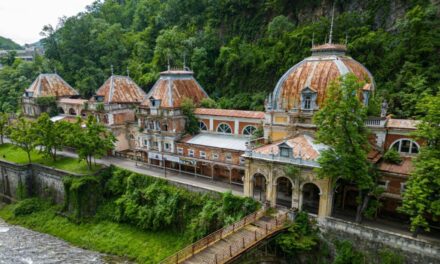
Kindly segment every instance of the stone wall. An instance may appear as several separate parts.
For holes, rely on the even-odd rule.
[[[63,203],[65,191],[64,193],[63,176],[80,176],[52,168],[36,164],[24,165],[17,164],[4,161],[0,161],[0,196],[4,199],[11,201],[23,198],[23,196],[34,196],[50,198],[57,203]]]
[[[404,256],[406,263],[422,264],[440,263],[440,245],[439,245],[422,240],[380,229],[365,226],[342,220],[329,217],[317,221],[324,238],[330,242],[336,240],[347,240],[351,241],[354,247],[360,251],[368,253],[368,257],[371,263],[380,263],[379,255],[386,248],[391,249],[393,253]]]

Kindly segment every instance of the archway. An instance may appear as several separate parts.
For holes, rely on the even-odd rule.
[[[320,190],[315,184],[311,183],[307,183],[303,185],[302,190],[302,210],[306,211],[310,213],[315,214],[317,215],[319,210]]]
[[[267,183],[266,185],[266,180],[265,176],[259,173],[258,173],[254,175],[253,180],[253,197],[254,199],[259,201],[264,202],[266,201],[266,189]]]
[[[293,185],[290,179],[289,179],[285,177],[279,177],[276,181],[276,205],[285,207],[290,208],[292,207],[292,191]]]
[[[58,107],[58,113],[61,115],[65,114],[65,112],[63,108],[62,107]]]
[[[69,115],[73,115],[76,116],[76,111],[72,108],[70,108],[69,111]]]
[[[87,111],[86,110],[82,110],[81,113],[82,118],[83,117],[87,117]]]

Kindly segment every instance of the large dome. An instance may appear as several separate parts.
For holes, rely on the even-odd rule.
[[[364,91],[370,91],[374,90],[374,82],[373,77],[369,71],[360,63],[350,57],[345,55],[346,49],[345,45],[333,44],[326,44],[312,47],[312,56],[308,57],[291,68],[284,74],[278,82],[272,95],[270,105],[273,110],[289,110],[301,108],[301,97],[304,92],[313,93],[315,100],[314,105],[316,110],[320,106],[326,97],[327,92],[327,88],[332,81],[339,77],[348,73],[353,73],[361,80],[365,82]]]

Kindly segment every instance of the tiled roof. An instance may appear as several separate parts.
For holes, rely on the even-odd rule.
[[[88,102],[88,100],[82,99],[63,98],[62,97],[59,101],[60,103],[71,104],[82,105],[86,102]]]
[[[98,90],[95,95],[104,96],[104,100],[103,102],[107,104],[112,103],[139,103],[143,101],[146,97],[146,93],[130,78],[126,76],[122,76],[112,75]],[[94,101],[94,98],[91,99]]]
[[[27,92],[33,92],[33,97],[46,97],[50,96],[59,97],[66,97],[78,95],[79,93],[74,89],[65,81],[57,74],[40,74],[36,79],[26,91]]]
[[[194,113],[197,115],[208,115],[217,116],[234,117],[245,118],[260,119],[264,119],[264,117],[265,113],[260,111],[247,111],[241,110],[221,109],[200,108],[196,108]]]
[[[380,162],[379,167],[378,165],[379,170],[383,172],[394,173],[398,174],[409,175],[413,167],[412,158],[408,157],[404,157],[401,163],[399,164],[388,163],[384,161]]]
[[[208,97],[207,94],[198,82],[194,79],[192,71],[178,70],[180,71],[174,70],[172,71],[168,71],[162,72],[158,81],[154,85],[148,93],[147,98],[142,104],[143,106],[150,107],[150,98],[153,97],[154,99],[161,100],[161,107],[166,108],[179,108],[184,97],[191,98],[195,103],[199,103],[203,99]]]
[[[403,119],[392,119],[392,118],[388,120],[386,125],[388,129],[389,128],[412,129],[416,129],[417,124],[418,124],[421,122],[417,120]]]
[[[279,151],[279,145],[284,143],[293,149],[293,153],[294,157],[299,157],[300,155],[302,159],[307,160],[317,160],[322,150],[327,149],[327,146],[320,144],[315,143],[313,137],[306,135],[298,135],[296,137],[282,141],[280,141],[260,147],[254,149],[253,152],[264,154],[271,154],[278,155]]]

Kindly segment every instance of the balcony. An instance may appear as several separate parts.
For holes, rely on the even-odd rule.
[[[278,155],[270,154],[265,154],[254,152],[246,152],[245,157],[253,158],[271,161],[275,161],[279,162],[305,166],[312,167],[320,167],[318,163],[319,162],[317,162],[313,160],[305,160],[301,158],[296,157],[292,158],[284,157]]]
[[[381,127],[385,127],[385,124],[387,120],[386,118],[376,117],[370,117],[365,121],[365,125],[368,127],[373,127],[377,128]]]

